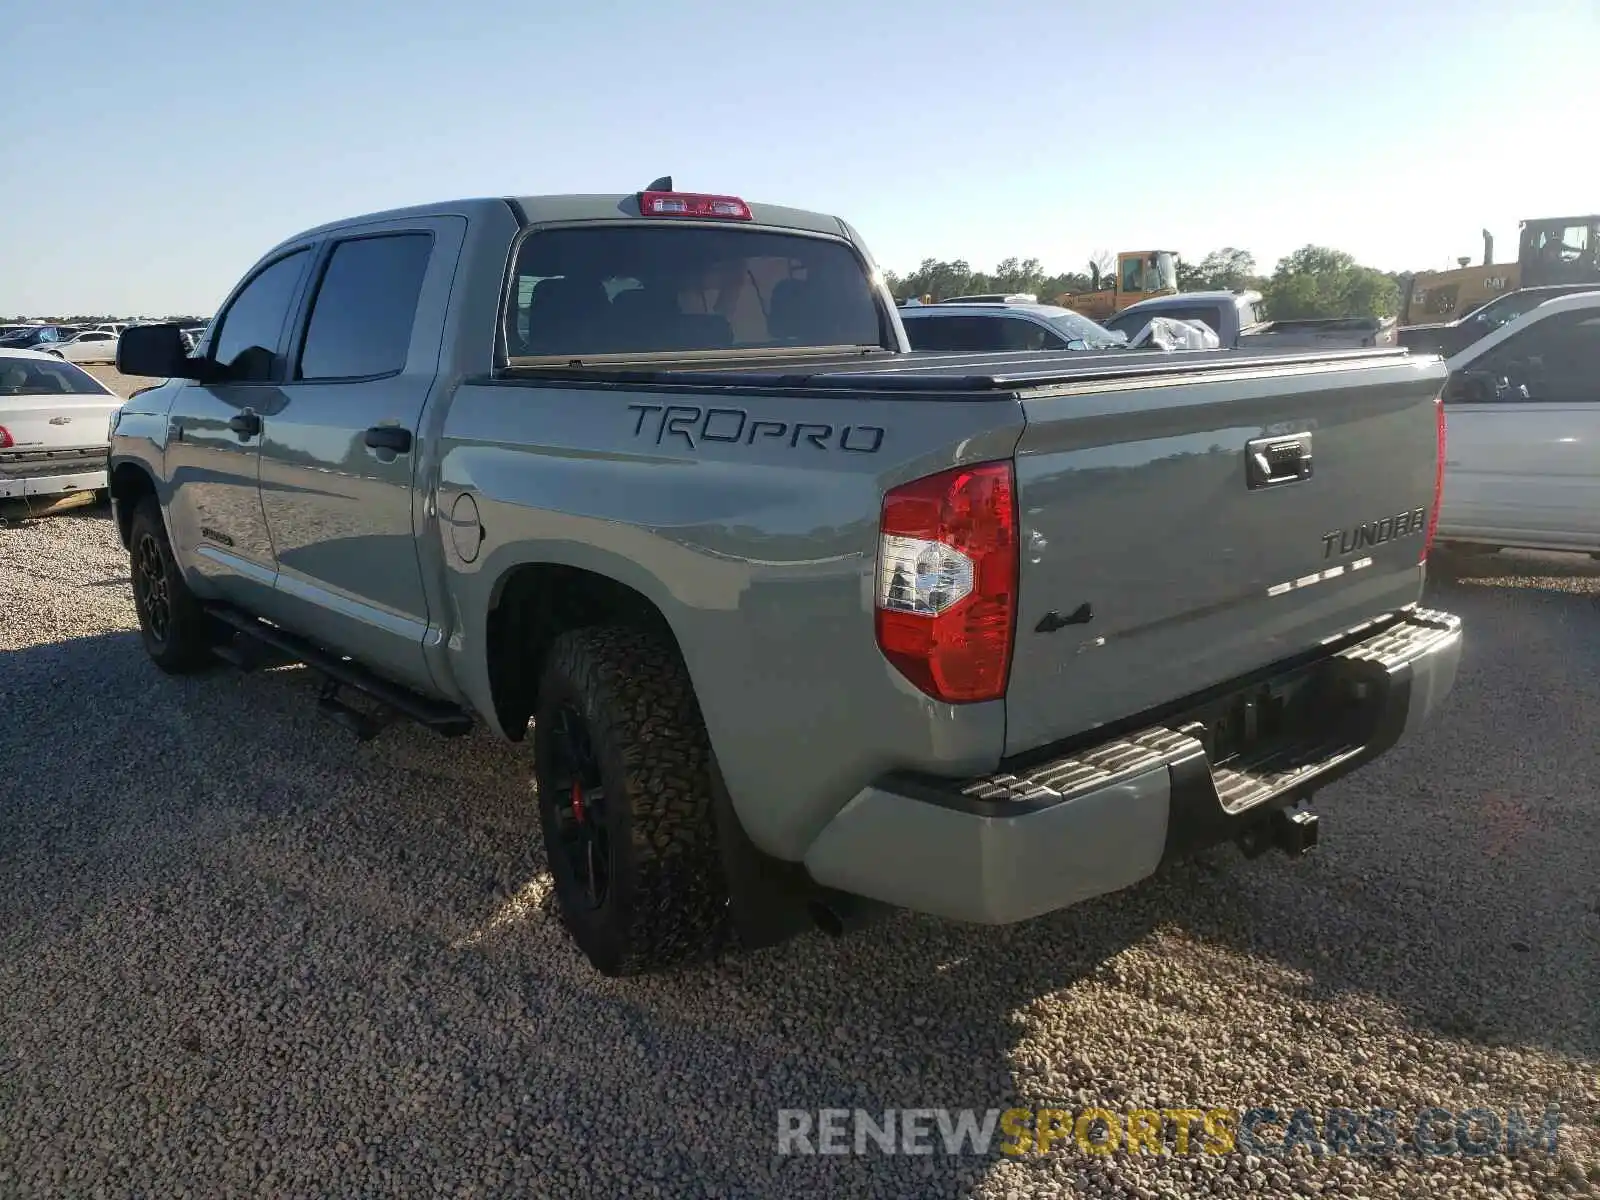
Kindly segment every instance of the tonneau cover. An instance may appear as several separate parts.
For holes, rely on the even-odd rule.
[[[1318,364],[1336,365],[1404,357],[1405,351],[1384,347],[1291,353],[1238,349],[1203,351],[1054,351],[959,353],[929,351],[872,355],[727,357],[669,360],[594,360],[563,365],[512,361],[506,373],[512,377],[707,388],[765,388],[937,392],[1006,392],[1076,383],[1173,375],[1209,375],[1247,369],[1305,369]]]

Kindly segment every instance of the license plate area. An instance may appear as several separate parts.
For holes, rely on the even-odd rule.
[[[1241,768],[1281,757],[1284,751],[1301,743],[1325,744],[1331,738],[1359,740],[1370,709],[1364,689],[1331,671],[1324,662],[1225,694],[1185,714],[1172,726],[1202,742],[1212,768],[1229,767]]]

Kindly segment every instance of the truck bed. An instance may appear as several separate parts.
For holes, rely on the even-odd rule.
[[[962,461],[977,429],[1013,429],[997,455],[1014,459],[1021,556],[1015,649],[1005,703],[1005,753],[1021,754],[1287,659],[1416,601],[1437,460],[1434,400],[1444,380],[1441,364],[1394,349],[1341,349],[1287,354],[1249,351],[975,354],[935,353],[608,363],[509,369],[523,385],[598,386],[655,415],[628,419],[650,447],[737,475],[760,460],[793,477],[797,496],[827,494],[861,471],[872,477],[876,497],[914,463]],[[773,447],[752,445],[753,436],[695,441],[687,430],[714,410],[700,405],[721,393],[740,428],[788,426]],[[803,431],[818,430],[817,449],[856,420],[879,428],[879,443],[868,456],[792,457]],[[1249,477],[1259,453],[1303,462],[1304,477],[1259,483]],[[863,543],[833,548],[871,570],[875,547]],[[924,417],[904,406],[918,400],[938,405]],[[876,511],[856,511],[853,520],[876,520]],[[803,425],[787,405],[804,403]]]

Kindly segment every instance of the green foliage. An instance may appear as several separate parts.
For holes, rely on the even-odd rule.
[[[1296,319],[1349,316],[1386,317],[1394,315],[1399,309],[1400,289],[1396,279],[1386,273],[1359,265],[1350,254],[1325,247],[1307,245],[1280,260],[1263,290],[1268,314],[1275,319]]]
[[[1178,268],[1179,289],[1185,291],[1259,289],[1267,282],[1257,274],[1254,256],[1247,251],[1231,247],[1210,252],[1199,264],[1192,264],[1180,258]]]
[[[1268,315],[1281,319],[1351,316],[1393,316],[1399,309],[1402,282],[1400,277],[1358,264],[1350,254],[1309,244],[1280,260],[1270,278],[1260,275],[1253,254],[1231,246],[1215,250],[1196,263],[1179,259],[1178,278],[1180,291],[1256,289],[1264,293]],[[937,300],[968,293],[1029,292],[1050,303],[1066,293],[1090,291],[1092,285],[1090,271],[1047,274],[1038,258],[1009,257],[988,272],[976,271],[964,260],[944,261],[928,257],[910,274],[884,273],[891,292],[898,298],[930,296]],[[1093,261],[1108,272],[1114,263],[1114,257],[1097,251]]]

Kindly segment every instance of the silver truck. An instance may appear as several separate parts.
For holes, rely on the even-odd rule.
[[[169,380],[124,405],[113,430],[109,482],[148,655],[168,673],[292,656],[320,672],[325,710],[364,737],[398,714],[450,736],[477,727],[533,744],[530,766],[560,914],[594,967],[613,975],[666,967],[729,947],[771,944],[815,922],[835,932],[888,905],[979,923],[1012,923],[1131,885],[1199,845],[1305,850],[1317,836],[1307,797],[1413,731],[1451,689],[1461,645],[1457,618],[1418,607],[1439,499],[1442,363],[1382,350],[1272,356],[1231,352],[914,354],[873,261],[852,227],[836,217],[674,189],[663,179],[637,194],[468,200],[356,217],[293,236],[253,265],[190,354],[176,325],[129,328],[119,344],[120,370]]]
[[[1392,347],[1398,343],[1396,318],[1353,317],[1270,320],[1262,316],[1263,295],[1255,290],[1187,292],[1157,297],[1132,304],[1104,323],[1107,329],[1133,339],[1153,317],[1203,322],[1216,333],[1222,347],[1280,352],[1306,349],[1319,350],[1358,347]]]

